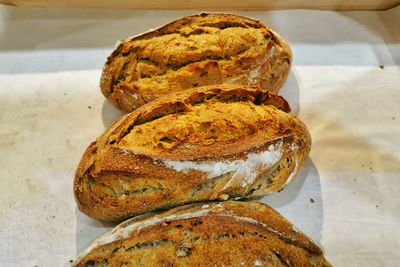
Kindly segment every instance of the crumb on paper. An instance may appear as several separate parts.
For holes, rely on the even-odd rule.
[[[397,119],[393,116],[390,118],[393,120]]]
[[[310,202],[313,203],[315,203],[315,200],[312,198],[310,198]]]
[[[89,109],[93,108],[89,105],[88,108]]]
[[[380,64],[379,67],[380,69],[384,69],[384,65],[382,64]]]

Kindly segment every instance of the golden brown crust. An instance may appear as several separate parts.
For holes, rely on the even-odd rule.
[[[272,93],[256,88],[231,85],[216,85],[187,90],[175,93],[156,100],[119,119],[87,149],[79,165],[76,175],[74,185],[75,198],[81,211],[94,218],[107,221],[120,220],[158,209],[164,209],[192,202],[243,197],[260,196],[280,190],[298,173],[309,151],[311,143],[310,136],[304,124],[295,117],[287,113],[290,109],[285,99]],[[204,106],[222,115],[211,117],[193,114],[193,110],[204,110]],[[212,142],[208,143],[201,134],[213,128],[217,128]],[[165,119],[173,126],[170,133],[162,128],[160,122]],[[203,125],[200,132],[193,126],[197,121],[187,119],[199,117]],[[242,115],[251,114],[250,121],[243,119],[244,123],[240,124],[236,120]],[[165,134],[171,138],[165,146],[164,138]],[[188,134],[176,133],[175,127]],[[220,124],[220,118],[224,118],[225,124]],[[215,109],[222,104],[224,109]],[[220,139],[221,134],[226,135]]]
[[[291,52],[287,43],[276,33],[259,21],[231,14],[201,14],[185,17],[170,23],[156,30],[122,41],[108,58],[103,70],[100,86],[105,97],[118,107],[127,111],[131,111],[150,101],[168,93],[199,86],[224,83],[257,86],[265,90],[276,92],[282,87],[287,78],[291,63]]]
[[[134,218],[123,223],[94,241],[78,258],[74,263],[75,267],[88,266],[316,266],[331,266],[326,260],[320,248],[277,212],[265,204],[254,202],[242,202],[228,201],[220,203],[189,205],[176,208],[158,215],[149,216],[145,218]]]

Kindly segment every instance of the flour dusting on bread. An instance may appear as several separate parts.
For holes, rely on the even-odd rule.
[[[243,166],[236,171],[228,182],[224,187],[223,190],[227,189],[238,180],[242,180],[241,186],[244,187],[248,185],[253,183],[257,177],[257,173],[254,170],[261,168],[271,167],[281,159],[282,155],[282,141],[278,141],[275,145],[270,145],[267,150],[261,153],[257,154],[250,154],[247,159],[248,163]]]
[[[233,172],[235,177],[244,178],[246,183],[249,184],[253,182],[257,176],[254,170],[260,167],[268,167],[273,165],[281,159],[282,155],[282,141],[280,141],[275,144],[270,145],[267,150],[257,153],[250,153],[247,155],[247,159],[243,160],[224,161],[204,162],[184,161],[166,160],[162,160],[167,166],[179,172],[183,171],[194,170],[201,171],[207,173],[210,179]]]
[[[283,188],[290,183],[297,174],[298,170],[298,164],[296,159],[294,160],[295,166],[293,170],[290,174],[289,176],[282,187]]]
[[[249,85],[256,85],[261,77],[260,76],[261,70],[261,66],[258,67],[250,71],[248,75],[247,80]]]
[[[127,238],[135,231],[139,232],[141,230],[154,225],[160,223],[167,221],[171,221],[178,220],[195,218],[204,216],[208,214],[209,209],[204,209],[193,212],[180,214],[163,217],[155,217],[149,218],[141,221],[130,223],[136,220],[136,218],[130,219],[122,223],[113,229],[107,232],[97,239],[90,243],[88,247],[79,255],[76,261],[78,261],[87,254],[95,248],[102,245],[111,243],[115,241]]]

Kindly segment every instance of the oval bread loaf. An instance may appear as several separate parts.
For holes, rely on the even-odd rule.
[[[265,90],[276,92],[282,87],[287,78],[291,63],[291,51],[286,42],[278,35],[259,21],[231,14],[203,14],[185,17],[152,31],[120,42],[116,48],[108,58],[103,70],[100,86],[105,97],[118,107],[127,111],[131,111],[146,103],[166,94],[185,89],[213,84],[232,83],[259,87]]]
[[[158,215],[131,219],[123,223],[92,242],[80,255],[74,263],[75,267],[94,266],[239,266],[315,266],[331,266],[324,257],[320,248],[310,239],[277,212],[267,205],[255,202],[242,202],[228,201],[222,203],[189,205],[176,208]]]
[[[121,118],[108,128],[105,133],[88,147],[77,169],[74,186],[75,197],[81,211],[94,218],[109,221],[120,220],[158,209],[164,209],[192,202],[241,197],[260,196],[280,190],[298,173],[309,151],[311,143],[310,136],[304,124],[297,118],[289,114],[289,104],[280,96],[260,89],[233,85],[216,85],[181,91],[158,99]]]

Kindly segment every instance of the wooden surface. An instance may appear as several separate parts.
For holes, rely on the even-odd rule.
[[[142,0],[63,0],[0,0],[0,4],[25,7],[56,7],[79,8],[121,8],[144,9],[200,9],[217,10],[221,9],[240,10],[253,10],[276,9],[315,9],[338,10],[382,10],[391,8],[400,4],[400,0],[350,0],[346,1],[338,0],[264,0],[253,0],[245,1],[241,0],[223,1],[217,1],[205,0],[201,1],[187,0],[152,0],[150,1]]]

